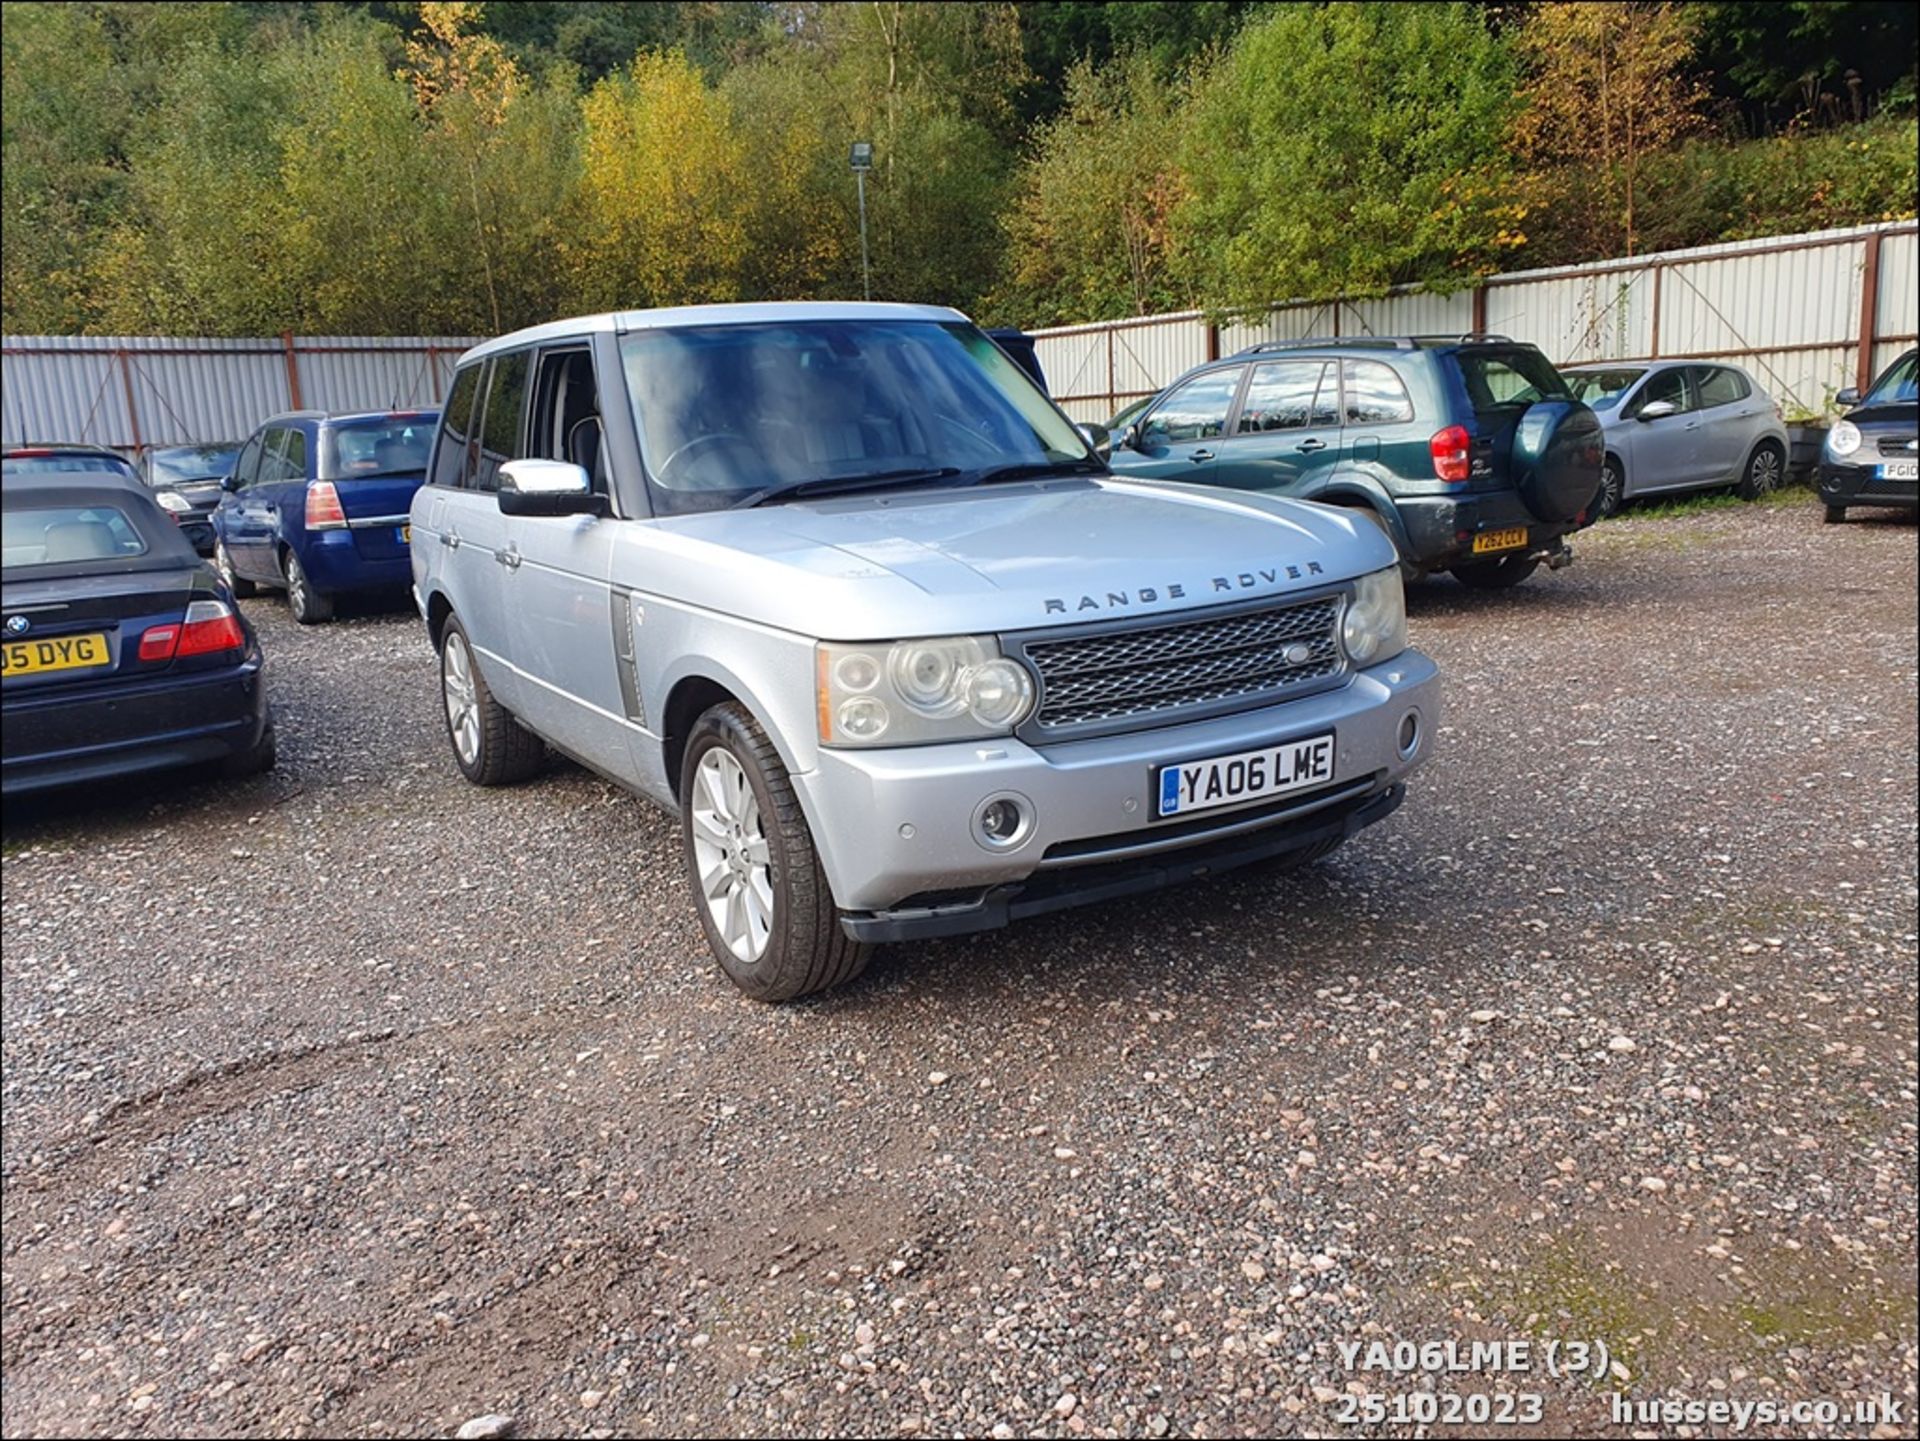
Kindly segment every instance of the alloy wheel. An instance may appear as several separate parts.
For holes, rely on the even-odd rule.
[[[696,790],[690,805],[691,831],[702,898],[722,939],[737,960],[748,964],[758,961],[767,949],[773,924],[775,903],[771,874],[771,857],[757,799],[743,766],[727,748],[717,744],[700,758],[695,776]]]
[[[1782,475],[1782,464],[1779,454],[1767,446],[1755,452],[1749,468],[1748,487],[1753,495],[1760,496],[1771,493],[1778,488]]]
[[[479,709],[471,655],[463,636],[454,630],[448,634],[444,643],[442,671],[444,699],[453,743],[460,760],[465,766],[472,767],[477,763],[481,739]]]

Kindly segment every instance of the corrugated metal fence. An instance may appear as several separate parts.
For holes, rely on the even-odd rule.
[[[289,335],[258,339],[188,339],[145,337],[6,337],[0,343],[0,440],[9,445],[34,441],[86,442],[130,450],[143,446],[244,439],[266,417],[289,409],[316,408],[335,412],[436,405],[444,394],[457,356],[478,342],[472,338],[366,337],[307,338]]]
[[[1293,301],[1275,305],[1263,316],[1217,327],[1194,311],[1035,331],[1038,352],[1056,398],[1078,420],[1102,421],[1131,400],[1153,394],[1191,367],[1259,341],[1346,335],[1445,335],[1492,331],[1536,344],[1558,363],[1685,357],[1739,363],[1790,412],[1826,412],[1837,389],[1862,384],[1916,339],[1920,326],[1920,250],[1913,221],[1629,257],[1589,265],[1491,276],[1475,288],[1446,295],[1404,288],[1382,298]]]

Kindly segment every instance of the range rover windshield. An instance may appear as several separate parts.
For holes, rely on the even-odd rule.
[[[1082,438],[1001,349],[972,325],[931,321],[807,320],[646,330],[625,335],[619,345],[657,512],[667,514],[755,504],[788,497],[891,486],[945,485],[1101,467]]]

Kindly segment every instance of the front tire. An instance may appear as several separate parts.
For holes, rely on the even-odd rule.
[[[1510,589],[1525,581],[1539,567],[1539,560],[1531,557],[1510,557],[1501,559],[1458,565],[1452,568],[1453,575],[1464,585],[1473,589],[1490,591]]]
[[[1845,523],[1847,516],[1847,507],[1840,505],[1829,504],[1824,507],[1824,523],[1829,525]]]
[[[1616,514],[1624,503],[1624,473],[1617,459],[1609,454],[1603,462],[1600,487],[1594,502],[1594,516],[1597,521]]]
[[[1736,490],[1743,500],[1753,501],[1771,494],[1779,488],[1784,476],[1784,454],[1773,442],[1762,442],[1751,455]]]
[[[545,760],[544,742],[525,728],[492,696],[461,625],[449,618],[441,639],[441,673],[443,716],[458,767],[467,780],[479,786],[500,786],[526,779],[539,769]]]
[[[216,538],[214,557],[215,568],[228,585],[236,599],[251,598],[257,594],[258,588],[254,581],[241,577],[234,568],[229,554],[222,539]]]
[[[805,819],[777,750],[752,715],[736,702],[709,708],[693,726],[680,767],[683,854],[697,914],[711,949],[725,975],[750,998],[769,1002],[785,1001],[849,981],[866,967],[872,949],[847,937]]]
[[[288,602],[291,613],[299,624],[308,625],[322,623],[332,618],[334,611],[333,598],[315,589],[296,552],[289,550],[285,553],[285,568]]]

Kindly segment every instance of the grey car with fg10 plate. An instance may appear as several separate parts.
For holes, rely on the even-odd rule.
[[[677,813],[694,908],[720,967],[749,996],[782,1001],[857,975],[873,944],[959,934],[1254,862],[1304,863],[1398,808],[1408,774],[1429,757],[1440,708],[1436,667],[1408,645],[1394,548],[1375,526],[1334,508],[1209,488],[1126,482],[1002,350],[958,313],[940,307],[825,303],[711,306],[602,315],[536,327],[483,344],[461,358],[412,517],[414,594],[438,655],[446,731],[460,771],[481,786],[530,777],[551,747]]]

